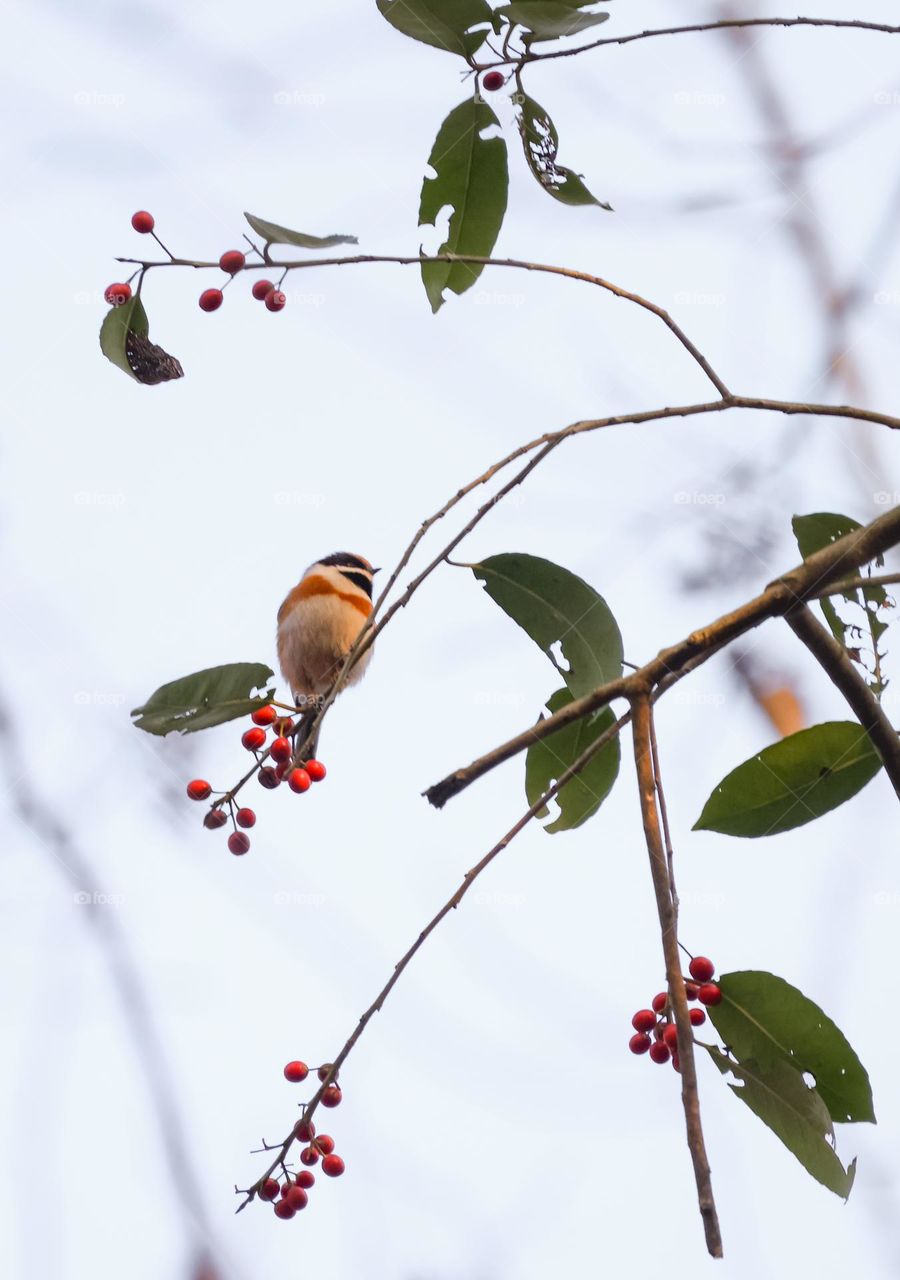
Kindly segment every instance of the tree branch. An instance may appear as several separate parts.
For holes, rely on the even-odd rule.
[[[900,35],[900,26],[858,20],[805,17],[784,18],[776,17],[759,17],[742,19],[730,19],[657,29],[652,29],[617,37],[606,37],[572,49],[553,50],[544,53],[526,54],[522,59],[507,58],[496,63],[486,64],[476,69],[481,70],[514,62],[523,64],[575,56],[596,48],[613,45],[623,45],[654,37],[713,31],[724,29],[766,26],[773,27],[789,27],[804,26],[854,29]]]
[[[533,744],[605,706],[618,697],[632,697],[643,688],[653,689],[666,677],[682,669],[687,662],[708,649],[726,644],[769,618],[787,613],[793,606],[808,599],[832,579],[874,559],[884,551],[900,542],[900,506],[823,548],[773,582],[760,595],[666,649],[631,675],[608,682],[540,721],[427,789],[424,793],[431,804],[438,808],[480,777]]]
[[[887,774],[896,792],[900,798],[900,737],[888,719],[881,705],[848,655],[846,650],[816,619],[805,604],[788,610],[784,619],[795,634],[807,647],[842,694],[867,734],[883,762]]]
[[[656,900],[669,993],[676,1024],[679,1067],[682,1080],[682,1099],[688,1140],[708,1252],[715,1258],[722,1257],[722,1243],[702,1129],[691,1026],[677,940],[677,911],[667,868],[666,855],[660,830],[652,756],[650,690],[648,686],[632,698],[634,752],[643,824]]]

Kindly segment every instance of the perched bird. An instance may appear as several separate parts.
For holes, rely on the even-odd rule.
[[[285,599],[278,612],[277,649],[281,670],[298,706],[314,711],[321,696],[329,689],[372,610],[373,577],[377,571],[364,557],[339,551],[312,564]],[[354,665],[346,681],[347,685],[357,682],[362,676],[372,655],[371,646]],[[294,744],[299,748],[305,737],[299,728]]]

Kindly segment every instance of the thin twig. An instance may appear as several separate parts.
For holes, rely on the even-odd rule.
[[[655,37],[720,30],[725,28],[762,26],[785,27],[807,26],[857,29],[892,34],[900,34],[900,26],[858,20],[805,17],[784,18],[776,17],[758,17],[760,18],[730,19],[657,29],[650,29],[617,37],[606,37],[572,49],[560,49],[541,53],[527,54],[524,58],[516,60],[529,63],[575,56],[596,48],[613,45],[623,45]],[[477,69],[484,70],[489,66],[504,64],[487,64]]]
[[[643,687],[655,688],[663,678],[683,668],[686,663],[708,648],[721,647],[769,618],[785,614],[790,608],[814,596],[830,579],[870,561],[900,541],[900,506],[823,548],[773,582],[756,597],[659,653],[656,657],[630,675],[610,681],[569,704],[436,783],[423,794],[437,808],[485,774],[530,746],[534,741],[543,739],[604,707],[618,697],[631,697]]]
[[[805,604],[787,611],[785,620],[795,634],[804,643],[845,698],[881,758],[888,776],[896,793],[900,798],[900,736],[888,719],[880,703],[849,657],[846,650],[816,619]]]
[[[590,762],[620,731],[630,718],[630,713],[611,726],[587,747],[547,790],[519,819],[464,877],[457,889],[432,918],[394,967],[390,977],[368,1009],[362,1014],[354,1030],[332,1063],[332,1071],[303,1110],[302,1117],[305,1122],[311,1120],[329,1081],[335,1077],[373,1016],[380,1011],[391,991],[403,972],[443,919],[459,905],[476,879],[512,841],[545,807],[571,779],[579,774]],[[240,1192],[246,1197],[237,1208],[238,1213],[254,1199],[263,1183],[284,1161],[296,1138],[292,1129],[278,1149],[278,1154],[269,1167],[251,1187]]]
[[[663,786],[652,698],[649,702],[648,720],[654,784],[658,801],[659,813],[661,818],[667,864],[669,889],[677,919],[679,904],[674,873],[674,854],[668,820],[667,808]]]
[[[688,1144],[693,1164],[699,1205],[708,1251],[715,1258],[722,1257],[722,1242],[702,1130],[691,1024],[681,966],[677,937],[677,910],[667,870],[666,856],[660,831],[652,757],[649,686],[632,699],[634,752],[643,824],[656,900],[668,984],[669,998],[674,1014],[677,1031],[678,1062],[682,1083],[682,1096]]]

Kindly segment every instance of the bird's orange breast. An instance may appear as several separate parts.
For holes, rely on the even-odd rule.
[[[288,595],[279,610],[278,617],[279,623],[300,602],[316,596],[332,596],[347,603],[359,611],[366,618],[372,611],[372,602],[364,596],[338,590],[324,576],[313,574],[303,579]]]

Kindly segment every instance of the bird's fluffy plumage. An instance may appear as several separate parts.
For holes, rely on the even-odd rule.
[[[306,700],[322,694],[329,688],[372,609],[372,581],[375,570],[364,557],[342,552],[328,556],[310,566],[283,602],[278,614],[277,650],[280,667],[295,697]],[[371,646],[355,665],[346,684],[356,683],[361,677],[372,655]]]

